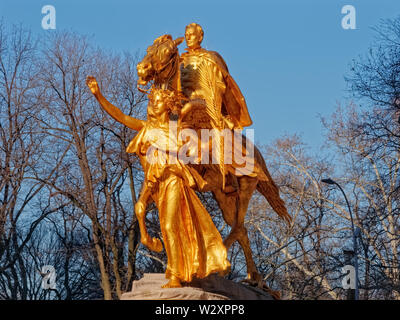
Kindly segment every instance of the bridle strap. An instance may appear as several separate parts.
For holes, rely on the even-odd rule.
[[[160,68],[155,68],[155,72],[159,74],[163,72],[172,62],[176,60],[176,56],[178,55],[178,50],[176,49],[173,56],[171,58],[165,65]]]

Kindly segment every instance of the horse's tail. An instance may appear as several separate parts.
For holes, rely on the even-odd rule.
[[[284,201],[280,198],[279,189],[273,180],[268,170],[264,159],[259,151],[255,146],[254,151],[255,159],[259,164],[268,179],[267,181],[259,180],[257,185],[257,189],[266,199],[276,213],[290,225],[292,221],[292,218],[287,211]]]

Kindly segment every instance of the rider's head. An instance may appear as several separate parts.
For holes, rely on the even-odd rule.
[[[204,33],[202,28],[199,24],[195,23],[190,23],[192,24],[187,25],[185,31],[185,37],[187,45],[189,49],[196,49],[201,47],[201,41],[202,43]]]

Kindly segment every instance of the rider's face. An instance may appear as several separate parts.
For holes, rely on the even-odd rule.
[[[185,37],[187,45],[190,49],[194,49],[200,47],[200,44],[202,40],[202,36],[200,32],[194,27],[190,27],[186,29],[185,33]]]

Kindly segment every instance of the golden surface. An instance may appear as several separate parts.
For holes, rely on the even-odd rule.
[[[203,31],[200,25],[193,23],[186,27],[185,33],[185,37],[188,47],[181,57],[181,85],[183,90],[183,94],[191,101],[195,101],[199,104],[203,103],[205,112],[208,115],[210,124],[212,129],[222,130],[226,128],[232,129],[250,125],[252,124],[245,101],[238,87],[230,75],[225,62],[217,52],[206,50],[200,47],[203,39]],[[219,161],[219,167],[222,177],[222,186],[225,190],[225,178],[227,173],[227,169],[224,162],[224,139],[218,137],[216,142]],[[186,113],[193,106],[189,104],[189,106],[185,106],[183,112]]]
[[[88,77],[87,83],[92,92],[102,105],[114,118],[139,132],[128,146],[127,151],[138,154],[145,172],[145,179],[140,196],[135,206],[135,211],[139,221],[141,232],[141,242],[153,251],[161,251],[163,247],[160,240],[149,236],[146,229],[145,218],[146,208],[150,201],[156,202],[159,213],[160,225],[168,260],[166,276],[170,280],[164,287],[180,287],[182,282],[191,282],[194,276],[202,279],[212,273],[218,272],[223,275],[230,271],[230,264],[227,258],[227,251],[222,239],[209,214],[200,201],[192,187],[198,189],[203,187],[206,182],[202,178],[194,169],[186,166],[179,160],[173,164],[169,163],[168,156],[173,153],[177,153],[179,146],[162,143],[166,141],[175,141],[175,139],[170,139],[169,120],[170,111],[179,103],[179,99],[173,99],[174,93],[163,89],[153,89],[149,96],[148,113],[148,121],[143,121],[121,114],[120,110],[103,100],[96,80],[92,77]],[[156,150],[159,161],[148,161],[147,156],[148,148],[157,146]]]
[[[176,132],[188,128],[194,129],[200,135],[200,129],[232,130],[239,129],[252,124],[245,100],[238,86],[229,73],[225,61],[217,52],[206,50],[200,47],[204,34],[202,29],[197,23],[186,26],[185,37],[187,45],[186,52],[179,56],[178,47],[184,38],[173,39],[170,35],[164,35],[157,38],[147,50],[147,54],[137,66],[139,90],[149,93],[148,120],[141,120],[125,115],[102,96],[96,80],[92,77],[87,77],[87,85],[105,111],[117,121],[139,132],[126,149],[139,155],[145,174],[145,179],[139,200],[134,207],[139,221],[142,243],[152,250],[162,251],[161,241],[148,235],[145,223],[146,207],[150,201],[154,201],[158,207],[162,234],[168,260],[166,275],[169,281],[166,287],[178,287],[183,282],[190,282],[193,277],[202,278],[213,272],[226,273],[230,267],[226,252],[235,240],[242,246],[246,258],[248,279],[260,283],[262,279],[255,266],[244,221],[250,199],[256,189],[265,197],[278,215],[290,223],[291,219],[279,194],[279,190],[272,179],[259,150],[245,138],[239,148],[242,153],[247,153],[247,160],[251,164],[250,170],[246,170],[236,163],[224,163],[224,136],[217,141],[219,164],[183,164],[179,159],[173,163],[168,162],[169,156],[175,155],[180,146],[172,143],[170,125],[176,126]],[[231,232],[224,242],[206,210],[194,191],[212,191],[226,222],[232,227]],[[149,161],[148,152],[154,146],[158,162]],[[150,93],[139,87],[147,85],[152,80],[152,85]],[[179,115],[178,122],[169,121],[171,115]],[[254,146],[254,154],[248,153]]]

